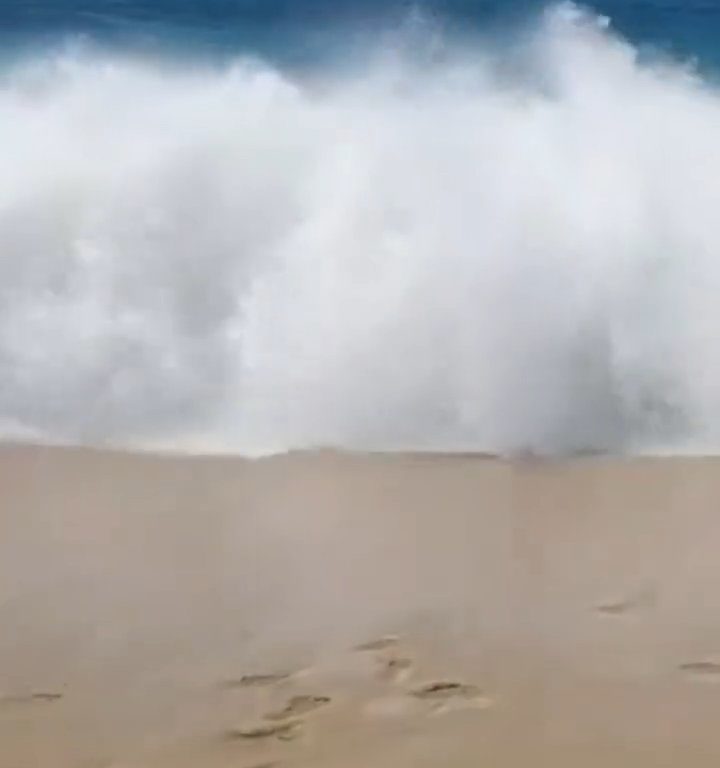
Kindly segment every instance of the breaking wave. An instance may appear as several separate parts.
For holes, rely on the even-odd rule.
[[[149,61],[82,51],[25,59],[4,70],[0,84],[0,422],[7,435],[91,443],[254,452],[316,446],[554,452],[720,448],[720,94],[711,84],[678,63],[645,60],[602,19],[565,4],[501,45],[485,41],[465,46],[424,30],[422,39],[385,41],[360,61],[328,63],[323,71],[295,75],[257,60],[239,59],[229,65]]]

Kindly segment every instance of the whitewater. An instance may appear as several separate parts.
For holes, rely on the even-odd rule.
[[[361,57],[298,73],[250,56],[219,63],[133,56],[70,45],[58,53],[25,55],[5,64],[0,77],[0,426],[6,439],[256,453],[325,446],[359,449],[467,450],[559,454],[579,452],[716,452],[720,447],[720,222],[720,91],[688,65],[642,54],[605,19],[563,4],[504,40],[456,41],[427,26],[377,42]]]

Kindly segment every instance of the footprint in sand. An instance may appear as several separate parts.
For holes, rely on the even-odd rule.
[[[0,696],[0,704],[14,705],[18,705],[36,703],[51,703],[59,701],[63,698],[63,694],[58,692],[38,692],[24,695],[16,695]]]
[[[411,717],[430,713],[437,715],[459,710],[489,708],[493,703],[491,699],[484,695],[481,689],[476,686],[453,681],[435,681],[408,691],[406,695],[396,695],[372,700],[364,707],[365,714],[374,717],[386,718]]]
[[[278,711],[265,715],[265,719],[272,721],[283,721],[289,718],[295,718],[299,715],[305,715],[330,704],[332,698],[322,695],[296,695],[289,699],[285,707]]]
[[[289,680],[294,674],[290,672],[280,672],[276,673],[254,674],[244,675],[236,679],[230,679],[222,681],[221,687],[228,689],[241,688],[246,688],[269,687]]]
[[[433,705],[433,712],[439,714],[458,709],[477,708],[486,709],[493,705],[492,699],[484,695],[483,691],[475,685],[462,683],[455,681],[433,681],[410,691],[410,695],[416,699],[429,702]]]
[[[295,739],[302,735],[304,724],[302,720],[297,720],[273,723],[261,723],[253,724],[230,730],[226,732],[226,738],[230,740],[236,740],[257,741],[273,739],[278,739],[284,741],[290,741]]]
[[[356,646],[354,650],[360,652],[371,652],[388,650],[396,646],[399,642],[399,637],[392,635],[388,635]]]
[[[628,614],[641,609],[651,608],[657,603],[657,595],[654,589],[647,589],[625,599],[601,604],[597,606],[595,610],[599,613],[608,616],[620,616]]]
[[[626,614],[636,606],[630,601],[622,601],[620,602],[603,604],[596,606],[596,611],[601,614],[609,616],[618,616]]]
[[[687,662],[679,665],[678,669],[682,672],[695,676],[720,678],[720,662],[709,660],[701,660],[697,661]]]
[[[411,691],[411,695],[418,699],[431,700],[444,700],[455,698],[472,699],[482,695],[482,691],[476,686],[453,681],[434,681],[419,687]]]

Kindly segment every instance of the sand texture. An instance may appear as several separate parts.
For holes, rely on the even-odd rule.
[[[69,449],[7,446],[0,450],[0,768],[498,768],[532,766],[560,768],[720,766],[720,462],[712,459],[589,460],[566,463],[502,462],[484,457],[342,455],[322,452],[260,460],[161,457]]]

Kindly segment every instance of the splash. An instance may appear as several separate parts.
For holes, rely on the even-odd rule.
[[[568,5],[556,8],[502,49],[487,42],[470,47],[432,37],[432,46],[387,45],[351,66],[329,65],[323,73],[299,79],[261,62],[240,60],[227,67],[164,64],[83,53],[26,61],[6,71],[0,85],[0,422],[52,440],[253,452],[328,445],[354,448],[564,452],[720,446],[720,345],[717,341],[720,237],[716,208],[720,195],[720,94],[680,65],[646,62],[602,20]]]

